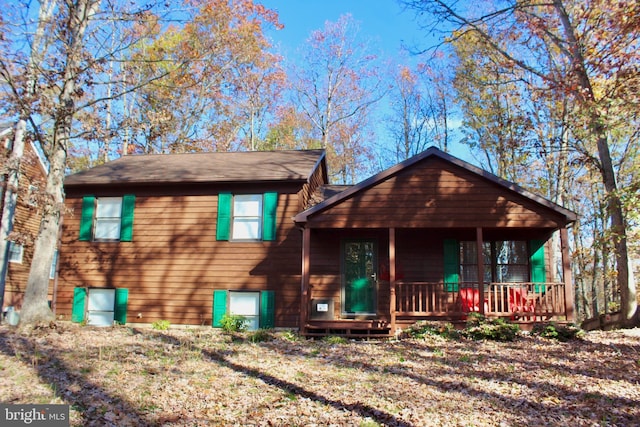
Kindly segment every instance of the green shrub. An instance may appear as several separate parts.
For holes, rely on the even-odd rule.
[[[425,321],[420,321],[406,329],[403,334],[411,338],[423,338],[428,335],[439,336],[450,339],[459,339],[460,333],[452,323],[447,322]]]
[[[227,333],[243,332],[247,329],[247,325],[248,321],[244,316],[238,315],[234,315],[224,314],[220,321],[220,324],[223,331]]]
[[[327,336],[323,338],[323,341],[328,343],[331,344],[344,344],[348,342],[346,338],[338,336]]]
[[[583,338],[585,334],[583,330],[572,324],[567,325],[550,322],[551,323],[536,324],[532,332],[534,334],[545,338],[554,339],[561,341],[566,341]]]
[[[518,325],[509,323],[502,319],[487,319],[483,317],[482,319],[474,318],[461,333],[465,337],[476,340],[510,341],[514,341],[518,337],[520,329]]]
[[[159,320],[152,323],[152,329],[156,330],[160,330],[165,331],[163,330],[168,330],[170,326],[170,321],[166,320]]]
[[[274,338],[270,331],[266,329],[259,329],[250,333],[249,333],[247,338],[248,340],[249,341],[254,343],[270,341],[274,339]]]
[[[486,317],[482,314],[478,312],[470,312],[467,316],[467,322],[466,320],[467,327],[471,327],[478,326],[486,322],[487,321]]]
[[[509,323],[502,319],[488,319],[479,313],[470,313],[467,319],[466,327],[459,331],[453,324],[448,322],[426,321],[421,321],[411,326],[403,332],[403,337],[418,338],[423,338],[428,335],[433,335],[442,337],[448,339],[458,339],[462,337],[477,340],[512,341],[518,337],[520,330],[519,325]]]
[[[297,332],[296,332],[292,330],[287,330],[282,333],[282,339],[289,341],[295,342],[300,340],[300,337]]]

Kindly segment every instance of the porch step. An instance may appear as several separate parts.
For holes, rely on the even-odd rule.
[[[306,337],[314,337],[339,336],[353,338],[389,338],[391,334],[390,326],[386,322],[374,321],[327,321],[323,322],[315,322],[312,324],[306,324],[302,335]]]

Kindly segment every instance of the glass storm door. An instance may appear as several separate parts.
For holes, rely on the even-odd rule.
[[[351,314],[376,314],[376,283],[377,275],[376,242],[372,240],[355,240],[353,241],[344,241],[343,246],[343,312]]]

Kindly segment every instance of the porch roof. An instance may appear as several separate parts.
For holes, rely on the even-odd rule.
[[[578,218],[576,213],[527,190],[516,184],[501,178],[493,174],[444,152],[435,147],[431,147],[423,152],[406,160],[338,193],[331,196],[312,207],[296,215],[293,219],[298,224],[303,225],[313,217],[353,197],[365,192],[372,187],[400,173],[429,158],[437,158],[463,169],[481,178],[498,186],[508,192],[514,193],[531,201],[549,210],[563,218],[566,225],[573,222]]]

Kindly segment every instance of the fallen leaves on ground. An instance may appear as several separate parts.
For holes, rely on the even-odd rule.
[[[577,426],[640,426],[640,329],[587,333],[585,339],[563,343],[538,337],[523,337],[511,343],[480,341],[450,341],[437,337],[391,341],[348,341],[344,343],[321,340],[292,340],[290,333],[272,332],[272,340],[256,343],[209,328],[173,328],[164,332],[137,326],[97,328],[60,322],[55,329],[43,328],[22,333],[6,325],[0,326],[0,394],[3,403],[71,404],[71,424],[79,426],[205,426],[209,425],[268,426]]]

